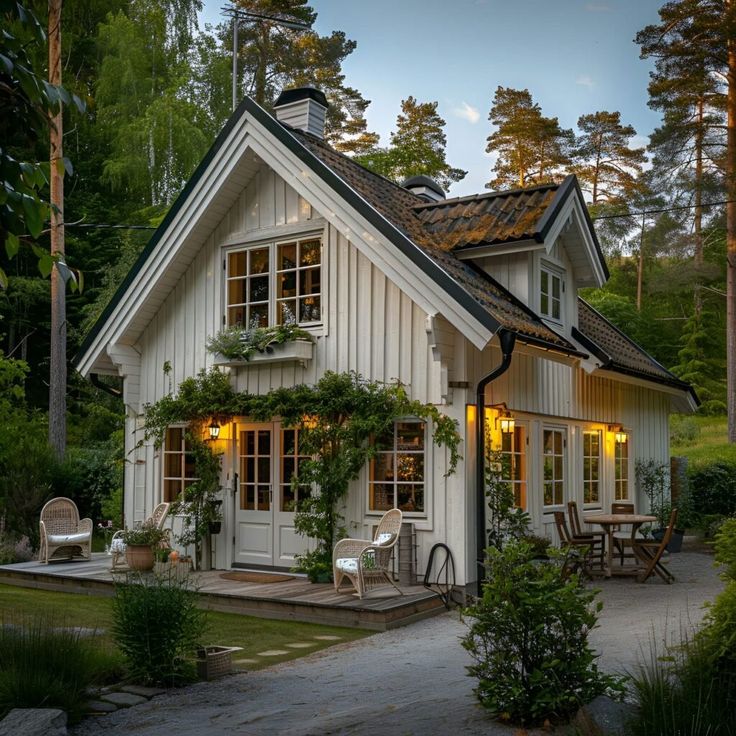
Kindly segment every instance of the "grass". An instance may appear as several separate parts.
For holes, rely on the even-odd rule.
[[[250,671],[257,670],[277,662],[292,660],[339,643],[356,640],[371,635],[370,631],[297,622],[262,619],[248,616],[210,611],[208,615],[208,628],[203,643],[242,647],[243,651],[236,654],[235,659],[253,659],[257,661],[244,666]],[[30,616],[41,611],[62,611],[67,625],[94,628],[100,631],[102,640],[111,644],[110,633],[112,625],[112,598],[37,590],[0,584],[0,621]],[[277,657],[259,658],[258,653],[270,649],[283,649],[289,653]],[[316,645],[308,648],[291,650],[285,645],[293,642],[310,642]],[[338,636],[339,640],[328,641],[315,639],[314,636]]]
[[[729,444],[727,437],[727,417],[697,416],[687,418],[697,426],[699,434],[692,442],[685,444],[672,444],[671,451],[672,456],[684,456],[688,458],[691,466],[703,465],[717,461],[725,461],[736,462],[736,444]]]

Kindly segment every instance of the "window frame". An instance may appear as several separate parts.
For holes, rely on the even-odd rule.
[[[603,501],[602,497],[604,474],[604,442],[605,440],[603,432],[600,428],[589,428],[582,428],[581,446],[582,458],[582,465],[581,474],[583,494],[583,508],[601,508]],[[596,435],[598,439],[598,451],[597,456],[590,454],[586,454],[586,436]],[[592,477],[586,477],[585,463],[586,459],[593,460],[597,460],[597,476],[594,480]],[[597,487],[597,499],[586,500],[586,491],[589,483],[595,483]]]
[[[509,483],[514,493],[514,501],[515,507],[530,512],[529,483],[529,458],[528,454],[529,442],[529,430],[526,422],[517,420],[516,419],[513,432],[507,433],[501,433],[499,451],[503,457],[502,466],[502,476],[506,474],[504,469],[508,468],[513,471],[509,475],[514,476],[513,469],[517,469],[519,477],[501,477],[503,481]],[[505,437],[511,437],[509,450],[504,448]],[[521,504],[516,503],[521,499]],[[517,434],[520,436],[517,442]]]
[[[541,463],[540,467],[541,471],[541,495],[542,507],[544,511],[555,510],[562,508],[565,503],[565,484],[569,482],[568,449],[568,443],[569,427],[557,425],[542,425],[541,430],[541,444],[540,449]],[[550,453],[545,452],[545,432],[552,432],[559,433],[562,438],[562,450],[560,454]],[[562,464],[562,474],[558,479],[554,474],[550,481],[545,476],[545,466],[547,457],[555,458],[560,456]],[[548,482],[552,482],[553,488],[552,503],[546,503],[545,493]],[[561,498],[559,502],[556,501],[554,495],[554,485],[559,482],[561,485]]]
[[[198,479],[195,475],[188,476],[186,458],[191,452],[187,450],[186,434],[189,425],[176,424],[167,427],[161,449],[161,476],[162,480],[161,497],[163,502],[173,503],[181,499],[182,491]],[[181,430],[180,447],[176,450],[168,449],[169,433],[173,430]],[[181,456],[178,475],[167,474],[168,468],[167,458],[177,455]],[[167,482],[176,481],[180,483],[180,489],[174,497],[168,497]],[[194,472],[194,464],[191,468]]]
[[[626,438],[626,442],[619,442],[614,436],[613,473],[613,502],[626,501],[631,501],[631,482],[632,478],[630,465],[631,459],[630,445],[631,441],[631,434],[627,429],[625,432]],[[627,446],[625,454],[619,456],[619,447]],[[620,495],[620,488],[624,488],[626,495]],[[619,468],[624,472],[619,477]]]
[[[542,318],[552,321],[558,324],[563,324],[565,320],[565,271],[545,261],[541,261],[539,267],[539,279],[537,292],[537,296],[539,308],[539,313]],[[559,293],[558,297],[554,298],[552,283],[555,278],[559,283]],[[547,275],[548,279],[548,290],[546,294],[543,291],[543,275]],[[555,317],[553,313],[553,304],[556,300],[559,306],[559,316]],[[548,302],[547,312],[543,307],[543,299],[546,295]]]
[[[431,478],[429,447],[431,441],[429,421],[415,417],[402,417],[394,420],[394,427],[393,448],[378,450],[376,454],[367,465],[367,478],[365,499],[366,509],[366,515],[374,517],[383,515],[386,510],[376,509],[371,508],[372,485],[391,485],[393,489],[393,499],[394,507],[398,508],[398,488],[403,484],[396,479],[397,473],[397,455],[403,453],[422,455],[423,459],[423,471],[421,484],[423,485],[423,511],[402,511],[404,518],[423,520],[429,518],[431,491],[432,487]],[[397,445],[397,425],[404,423],[422,424],[424,428],[423,437],[423,446],[421,452],[399,451]],[[389,481],[385,480],[374,480],[374,464],[380,454],[389,454],[393,456],[394,479]],[[419,485],[420,482],[408,482],[404,485]]]
[[[295,321],[298,326],[308,331],[323,328],[326,323],[326,296],[325,289],[328,272],[325,261],[326,252],[324,230],[320,229],[286,235],[282,237],[255,240],[250,242],[234,244],[223,248],[223,267],[222,318],[223,326],[230,327],[236,324],[230,320],[230,309],[243,305],[247,309],[252,302],[237,302],[231,308],[230,295],[230,282],[238,280],[246,280],[252,278],[252,274],[247,273],[241,276],[231,276],[230,267],[231,257],[238,253],[248,253],[255,250],[268,249],[268,269],[265,273],[268,277],[268,295],[266,300],[268,317],[266,326],[273,327],[284,323],[278,319],[278,308],[281,303],[292,300],[297,302],[297,310],[301,299],[315,296],[319,298],[319,318],[306,321]],[[299,249],[302,243],[316,240],[319,244],[319,282],[320,291],[314,294],[285,297],[279,296],[279,275],[292,270],[296,272],[297,292],[299,288],[299,273],[311,267],[298,265],[293,269],[277,270],[279,247],[294,244]],[[249,324],[243,324],[243,328],[248,328]],[[246,255],[248,265],[250,256]]]

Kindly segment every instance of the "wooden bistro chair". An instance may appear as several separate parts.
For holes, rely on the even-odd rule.
[[[113,535],[110,545],[110,549],[112,556],[111,570],[116,570],[126,567],[126,545],[122,538],[123,530],[119,530]],[[170,503],[163,502],[157,505],[150,516],[141,525],[154,526],[159,529],[162,529],[166,520],[170,507]],[[165,545],[170,547],[170,544]]]
[[[361,599],[368,589],[377,584],[388,582],[402,595],[402,592],[392,579],[389,567],[392,551],[398,539],[403,515],[399,509],[391,509],[384,514],[379,523],[373,540],[345,539],[338,541],[333,551],[333,571],[335,590],[340,593],[340,584],[346,579],[350,582]]]
[[[564,511],[554,511],[553,515],[559,538],[562,546],[577,550],[583,550],[580,565],[565,563],[565,574],[572,572],[579,567],[587,574],[592,573],[593,559],[601,571],[604,566],[604,555],[605,547],[603,538],[594,535],[574,536],[568,528]]]
[[[673,509],[670,516],[669,524],[661,541],[641,539],[637,538],[633,539],[633,551],[640,562],[644,565],[644,569],[637,578],[637,582],[644,582],[654,573],[658,574],[668,585],[675,581],[674,575],[661,563],[661,558],[671,538],[677,519],[677,509]]]
[[[625,557],[634,558],[633,548],[633,527],[625,528],[619,526],[614,529],[613,536],[614,546],[620,557],[620,564],[623,565]],[[629,502],[613,502],[611,506],[611,513],[624,515],[635,513],[635,507],[633,503]],[[627,548],[632,551],[627,553]],[[637,538],[642,538],[639,534]]]
[[[569,529],[573,537],[578,538],[582,537],[585,538],[593,537],[595,539],[600,540],[600,544],[605,546],[606,532],[600,531],[586,531],[582,529],[576,501],[571,501],[567,503],[568,517],[570,524]]]
[[[91,556],[91,550],[93,523],[91,519],[87,518],[80,519],[76,504],[70,498],[60,497],[49,500],[43,507],[40,516],[40,537],[39,560],[47,565],[51,559],[72,559],[76,555],[88,560]]]

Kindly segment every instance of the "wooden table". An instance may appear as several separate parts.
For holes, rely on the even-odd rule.
[[[656,516],[640,514],[592,514],[583,516],[584,523],[601,525],[607,536],[607,568],[604,573],[607,578],[613,575],[636,575],[639,571],[638,567],[626,569],[622,567],[614,570],[613,563],[613,538],[615,527],[622,525],[632,525],[632,539],[641,525],[658,521]]]

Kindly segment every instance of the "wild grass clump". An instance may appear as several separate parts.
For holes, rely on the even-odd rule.
[[[79,720],[87,697],[86,690],[94,683],[106,681],[119,670],[119,660],[103,646],[96,634],[63,624],[48,617],[31,617],[3,622],[0,626],[0,720],[12,708],[56,707],[66,711],[71,722]]]
[[[195,651],[206,628],[206,612],[197,607],[197,595],[188,580],[155,576],[148,578],[138,575],[129,575],[125,581],[117,584],[113,608],[113,638],[125,658],[128,671],[134,680],[143,684],[178,685],[196,679]]]

